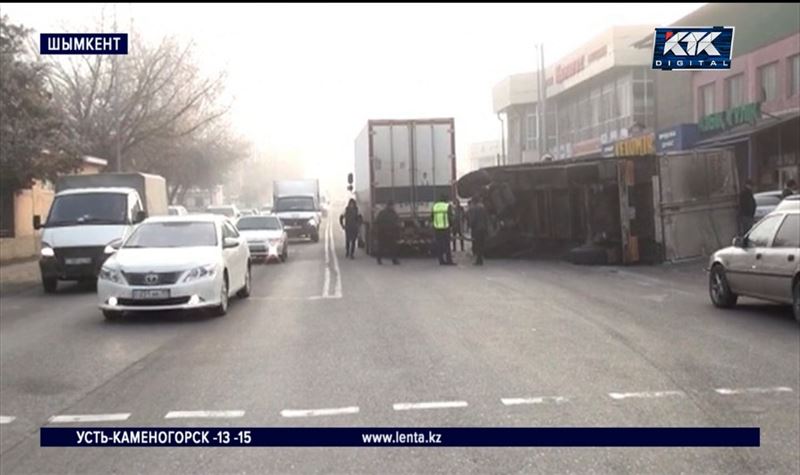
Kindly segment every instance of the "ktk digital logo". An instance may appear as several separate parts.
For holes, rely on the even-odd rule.
[[[734,27],[714,26],[716,27],[684,27],[656,28],[654,42],[653,69],[668,70],[725,70],[730,69],[733,44]]]

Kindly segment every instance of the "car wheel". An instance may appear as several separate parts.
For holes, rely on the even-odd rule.
[[[227,274],[225,274],[223,280],[220,291],[220,304],[213,309],[213,314],[219,317],[223,316],[227,314],[228,306],[228,279]]]
[[[731,291],[726,278],[724,269],[721,265],[717,264],[712,267],[709,276],[709,293],[713,304],[719,308],[730,308],[736,304],[738,296]]]
[[[119,311],[107,310],[103,310],[102,313],[104,317],[107,321],[118,321],[122,319],[123,313],[124,312]]]
[[[285,262],[288,258],[288,248],[284,246],[284,248],[282,253],[280,256],[280,260],[281,262]]]
[[[795,279],[793,290],[793,309],[794,317],[799,324],[800,322],[800,277]]]
[[[319,241],[319,235],[318,231],[316,231],[311,234],[311,240],[316,243],[317,242]]]
[[[58,285],[58,281],[57,278],[43,278],[42,280],[43,288],[45,293],[50,294],[56,293]]]
[[[245,283],[244,287],[237,292],[238,297],[243,299],[249,297],[251,293],[251,270],[250,265],[248,265],[245,277]]]

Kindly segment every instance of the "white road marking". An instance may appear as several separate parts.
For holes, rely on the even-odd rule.
[[[50,423],[61,423],[84,422],[97,422],[120,421],[125,421],[130,417],[131,413],[118,413],[114,414],[100,414],[78,415],[64,415],[52,416],[49,420]]]
[[[290,418],[324,416],[348,414],[355,414],[359,412],[359,407],[355,406],[349,407],[315,409],[301,410],[282,410],[280,413],[282,417]]]
[[[222,411],[171,411],[166,414],[164,418],[166,419],[187,418],[236,418],[243,417],[246,412],[242,410],[226,410]]]
[[[554,396],[556,397],[543,397],[521,398],[501,398],[502,403],[507,406],[515,405],[532,404],[554,403],[559,404],[564,403],[569,401],[566,397]]]
[[[393,410],[397,411],[423,409],[432,409],[455,408],[467,407],[468,403],[465,401],[442,401],[438,402],[405,403],[397,403],[393,405]]]
[[[681,391],[647,391],[643,392],[615,393],[607,393],[612,399],[619,400],[630,398],[656,398],[660,397],[681,396],[685,396],[685,393]]]
[[[0,416],[0,424],[9,424],[15,420],[15,417],[9,416]]]
[[[752,394],[759,394],[781,392],[793,392],[792,388],[786,387],[775,387],[765,388],[754,387],[750,388],[718,388],[714,391],[722,395]]]

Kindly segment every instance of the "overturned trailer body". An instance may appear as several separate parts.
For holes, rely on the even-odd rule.
[[[480,194],[490,214],[490,229],[486,254],[497,256],[540,255],[566,255],[576,262],[606,264],[656,263],[665,260],[673,261],[704,255],[728,243],[736,231],[738,183],[733,155],[728,149],[666,154],[567,160],[484,168],[464,176],[458,183],[458,194],[467,199]]]

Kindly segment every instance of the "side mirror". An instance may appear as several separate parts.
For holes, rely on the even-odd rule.
[[[347,181],[349,185],[352,185],[354,180],[353,175],[353,173],[349,173],[347,177]]]
[[[239,246],[240,242],[237,238],[229,237],[223,239],[223,247],[224,249],[235,248]]]
[[[145,211],[138,211],[134,217],[134,224],[136,224],[140,223],[146,219],[147,215]]]
[[[116,239],[108,244],[105,248],[104,251],[105,254],[108,255],[115,253],[121,247],[122,243],[122,239]]]
[[[34,230],[38,230],[42,228],[41,217],[40,215],[34,215],[33,218],[33,226]]]
[[[740,248],[744,248],[745,246],[746,241],[744,237],[737,236],[733,238],[732,242],[732,246]]]

